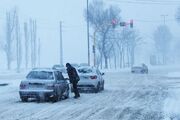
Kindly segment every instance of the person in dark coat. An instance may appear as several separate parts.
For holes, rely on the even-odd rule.
[[[70,82],[72,85],[74,94],[75,94],[74,98],[76,98],[80,97],[80,96],[79,92],[77,88],[77,84],[80,79],[79,80],[79,76],[75,68],[73,66],[72,67],[70,63],[66,63],[67,71],[69,78]]]

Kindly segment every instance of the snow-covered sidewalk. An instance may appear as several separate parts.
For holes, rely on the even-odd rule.
[[[164,102],[164,110],[165,120],[180,120],[180,72],[178,71],[176,72],[170,72],[165,76],[170,80],[166,80],[167,85],[168,89],[168,97]]]
[[[180,72],[171,72],[167,74],[168,79],[169,78],[173,78],[180,79]]]
[[[170,93],[168,94],[170,94],[168,98],[165,100],[164,104],[164,108],[165,120],[180,120],[180,88],[179,90],[175,90],[169,91]]]

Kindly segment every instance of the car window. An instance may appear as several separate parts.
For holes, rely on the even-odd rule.
[[[50,79],[50,80],[54,79],[53,74],[53,72],[43,71],[31,71],[27,76],[28,79]]]
[[[55,78],[55,80],[58,80],[58,72],[56,71],[54,72]]]
[[[81,73],[92,73],[94,71],[92,69],[88,68],[82,68],[78,69],[78,72]]]
[[[55,79],[58,80],[64,80],[64,77],[60,71],[55,71]]]

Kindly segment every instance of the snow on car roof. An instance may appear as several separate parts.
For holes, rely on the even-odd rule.
[[[96,68],[92,66],[82,66],[78,68],[78,72],[80,73],[84,73],[82,72],[86,73],[91,73],[96,71]],[[87,72],[85,72],[85,71],[86,71]]]
[[[57,70],[50,68],[49,68],[33,68],[32,71],[51,71],[52,72]]]

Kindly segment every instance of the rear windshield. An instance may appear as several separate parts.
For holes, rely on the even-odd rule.
[[[142,69],[142,67],[133,67],[133,69]]]
[[[92,73],[93,72],[92,69],[86,68],[85,68],[78,69],[78,72],[81,73]]]
[[[28,79],[50,79],[50,80],[54,79],[53,74],[53,72],[43,71],[31,71],[27,76]]]

